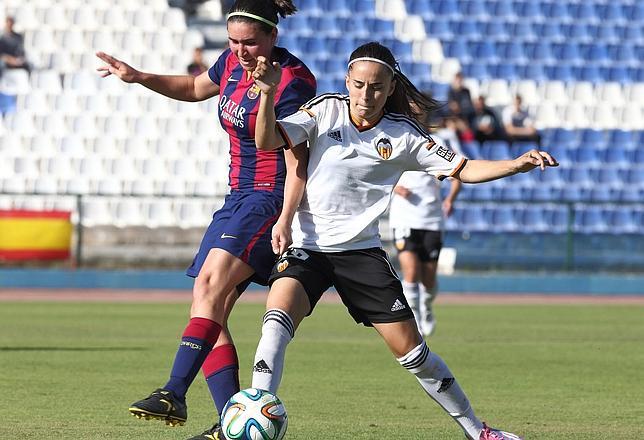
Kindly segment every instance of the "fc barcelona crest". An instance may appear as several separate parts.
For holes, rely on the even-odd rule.
[[[390,158],[392,153],[393,149],[392,145],[389,139],[385,138],[382,138],[377,141],[376,148],[377,151],[380,156],[381,157],[386,160]]]
[[[250,99],[256,99],[259,95],[261,91],[261,90],[257,84],[253,84],[248,90],[247,93],[247,97]]]

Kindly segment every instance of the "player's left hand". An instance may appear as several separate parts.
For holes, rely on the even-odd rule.
[[[539,151],[534,149],[525,153],[514,160],[516,164],[516,172],[527,172],[537,167],[544,171],[546,167],[555,167],[559,165],[555,158],[545,151]]]
[[[272,234],[271,243],[273,252],[277,255],[282,255],[288,248],[292,243],[291,229],[290,225],[284,223],[278,222],[272,227]]]
[[[269,93],[275,90],[279,84],[281,79],[281,65],[277,62],[270,63],[264,56],[258,56],[256,66],[252,74],[255,82],[264,93]]]
[[[451,200],[445,199],[442,204],[442,207],[443,213],[445,217],[449,217],[452,215],[453,211],[453,204]]]

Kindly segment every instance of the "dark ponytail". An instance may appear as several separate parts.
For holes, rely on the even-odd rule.
[[[393,69],[396,83],[393,94],[388,98],[385,104],[385,110],[389,112],[404,114],[417,120],[422,123],[433,116],[441,107],[440,103],[417,89],[411,82],[401,71],[391,51],[386,47],[377,42],[370,42],[360,46],[352,52],[349,61],[358,58],[367,57],[377,59],[384,62]]]
[[[258,16],[277,26],[279,20],[278,16],[285,17],[294,14],[297,10],[292,0],[237,0],[233,4],[228,13],[243,12]],[[265,33],[271,33],[274,27],[269,24],[251,17],[235,15],[227,19],[230,21],[239,21],[258,24]]]

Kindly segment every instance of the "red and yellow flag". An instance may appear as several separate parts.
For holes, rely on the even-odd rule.
[[[0,259],[15,260],[48,259],[47,260],[70,258],[71,250],[72,225],[70,220],[71,212],[67,211],[43,211],[21,210],[0,210]]]

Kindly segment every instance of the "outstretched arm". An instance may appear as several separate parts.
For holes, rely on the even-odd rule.
[[[265,58],[261,56],[257,58],[257,65],[253,73],[253,78],[261,90],[260,102],[256,119],[255,128],[255,139],[256,145],[259,150],[267,151],[274,150],[286,144],[278,130],[274,106],[275,106],[275,94],[281,79],[281,68],[279,64],[275,62],[271,64]]]
[[[291,233],[291,227],[294,216],[303,196],[307,177],[308,151],[305,144],[299,144],[293,148],[285,151],[285,156],[287,172],[286,176],[285,187],[284,201],[281,214],[273,228],[272,233],[272,249],[275,254],[280,255],[284,253],[292,242]]]
[[[522,172],[528,172],[539,166],[543,170],[549,166],[553,167],[558,166],[557,161],[547,152],[535,150],[531,150],[512,160],[500,160],[496,161],[478,160],[469,160],[460,172],[453,176],[465,183],[478,183],[485,182],[513,175]]]
[[[189,75],[161,75],[142,72],[133,68],[126,63],[110,55],[103,52],[97,52],[95,55],[107,64],[96,69],[102,73],[102,77],[106,77],[110,75],[115,75],[123,81],[127,83],[137,83],[142,85],[149,89],[166,96],[177,100],[194,102],[204,100],[216,95],[219,93],[219,86],[211,81],[207,71],[196,77]]]

